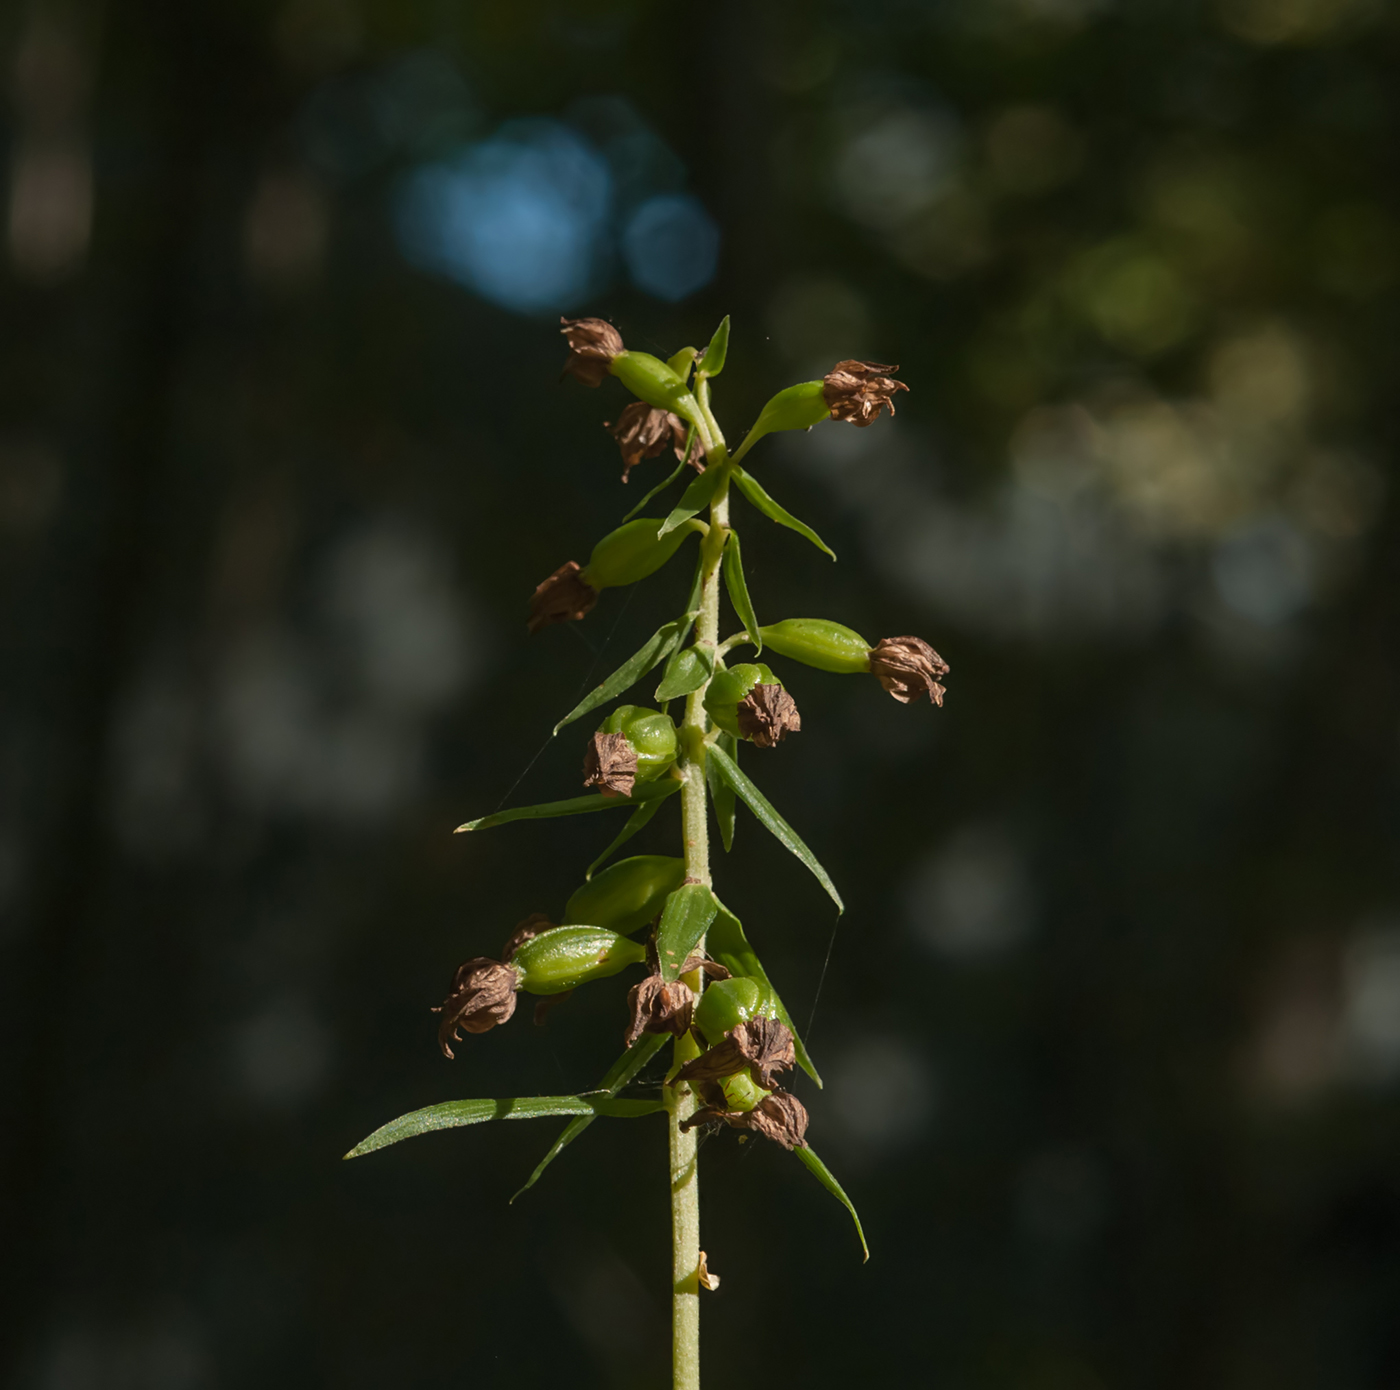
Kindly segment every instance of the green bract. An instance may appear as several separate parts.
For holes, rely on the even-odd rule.
[[[706,989],[694,1014],[694,1023],[712,1046],[719,1043],[728,1032],[755,1017],[776,1018],[777,1012],[771,994],[759,981],[744,977],[736,977],[710,984]]]
[[[601,539],[594,547],[588,566],[582,571],[581,578],[596,590],[633,584],[658,570],[672,557],[691,531],[704,529],[700,523],[683,524],[661,536],[657,534],[663,523],[660,519],[640,518],[621,526]]]
[[[511,963],[521,971],[520,988],[530,993],[545,995],[563,993],[589,981],[613,975],[630,965],[645,962],[645,947],[615,932],[598,927],[568,925],[544,932],[528,940],[516,951]]]
[[[684,860],[678,857],[647,855],[622,860],[599,873],[577,890],[568,901],[564,915],[569,922],[594,924],[626,935],[640,929],[659,915],[668,895],[680,886],[685,876]]]
[[[741,736],[736,714],[737,706],[757,684],[781,684],[765,663],[743,663],[716,674],[711,680],[704,702],[705,708],[716,725],[723,730],[737,737]]]
[[[763,642],[780,654],[822,670],[846,674],[867,673],[870,669],[869,654],[872,647],[861,635],[849,628],[829,620],[798,618],[790,619],[760,629]]]
[[[599,733],[623,733],[636,752],[638,761],[636,776],[639,782],[656,778],[674,762],[677,754],[677,737],[674,723],[668,715],[657,710],[635,705],[623,705],[614,710],[599,727]]]
[[[689,421],[694,421],[698,413],[697,405],[683,377],[667,363],[647,353],[624,351],[612,359],[609,369],[636,397],[655,407],[674,412]]]

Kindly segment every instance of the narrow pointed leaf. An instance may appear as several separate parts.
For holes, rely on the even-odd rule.
[[[678,978],[683,964],[716,916],[719,904],[711,890],[703,884],[687,884],[669,894],[656,933],[657,954],[663,979],[673,981]]]
[[[717,763],[717,774],[730,784],[739,797],[747,804],[762,824],[793,854],[802,862],[817,879],[840,911],[844,913],[844,904],[833,882],[816,857],[749,778],[741,772],[737,764],[717,744],[710,747],[706,761]]]
[[[668,516],[658,531],[658,538],[664,536],[708,506],[719,486],[725,470],[717,467],[710,467],[694,479],[684,493],[681,500]]]
[[[762,654],[763,640],[750,597],[743,569],[740,542],[738,532],[731,530],[728,537],[723,558],[723,572],[726,588],[731,602],[750,639],[756,647],[755,656]]]
[[[614,1063],[595,1092],[589,1095],[613,1097],[636,1077],[642,1068],[670,1039],[668,1034],[643,1036]],[[591,1114],[573,1119],[560,1134],[520,1190],[511,1198],[512,1202],[535,1184],[552,1161],[588,1127],[596,1116]]]
[[[703,686],[714,670],[713,650],[690,647],[672,653],[654,696],[659,703],[687,695]]]
[[[648,824],[660,808],[664,798],[657,797],[638,805],[623,828],[607,847],[590,865],[585,875],[585,881],[591,880],[592,875],[623,845]]]
[[[724,849],[727,853],[732,850],[735,823],[736,798],[732,785],[723,778],[708,756],[706,762],[706,777]],[[731,734],[721,731],[717,740],[718,744],[736,765],[738,757],[738,740]]]
[[[557,735],[562,728],[628,689],[669,655],[678,641],[683,640],[682,631],[687,631],[693,618],[687,613],[684,617],[664,625],[630,658],[594,689],[554,726],[553,734]]]
[[[594,812],[642,804],[642,798],[606,797],[598,793],[559,801],[509,809],[462,824],[454,834],[486,829],[519,820],[554,818]],[[662,788],[662,795],[669,794],[671,788]]]
[[[699,370],[709,377],[715,377],[721,372],[725,364],[730,333],[730,317],[726,315],[716,330],[700,364]]]
[[[686,466],[685,459],[688,455],[694,435],[694,426],[692,425],[686,441],[685,454],[673,472],[663,481],[654,486],[631,511],[626,514],[622,520],[622,525],[640,514],[646,506],[655,496],[669,487],[674,483]]]
[[[707,941],[708,955],[735,974],[754,978],[762,982],[771,993],[780,1019],[792,1032],[797,1062],[819,1087],[823,1085],[792,1019],[745,934],[741,922],[721,903],[717,915],[709,930]]]
[[[560,1115],[597,1116],[628,1118],[654,1113],[665,1108],[661,1100],[618,1100],[609,1095],[589,1095],[466,1100],[434,1105],[402,1116],[378,1129],[345,1155],[347,1159],[361,1156],[409,1138],[434,1131],[495,1120],[528,1119]]]
[[[755,479],[738,466],[733,468],[734,481],[751,504],[771,520],[798,533],[833,559],[837,558],[834,552],[825,544],[814,530],[788,512],[770,496]]]
[[[810,1146],[793,1149],[794,1154],[817,1178],[828,1191],[846,1207],[854,1223],[864,1254],[864,1261],[868,1262],[870,1254],[859,1217],[854,1206],[834,1176]]]

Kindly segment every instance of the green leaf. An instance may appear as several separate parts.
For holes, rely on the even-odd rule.
[[[682,524],[709,505],[726,471],[723,467],[710,467],[694,479],[687,488],[681,500],[668,516],[658,531],[658,539]]]
[[[692,425],[686,439],[685,454],[673,472],[662,482],[653,487],[642,499],[622,520],[623,525],[637,516],[656,495],[672,485],[686,467],[685,458],[689,452],[696,428]]]
[[[618,1100],[609,1095],[586,1095],[467,1100],[438,1104],[403,1115],[378,1129],[345,1155],[346,1159],[358,1157],[420,1134],[492,1120],[528,1119],[559,1115],[599,1116],[629,1118],[654,1113],[666,1108],[661,1100]]]
[[[668,1034],[643,1036],[614,1063],[593,1095],[612,1097],[632,1081],[642,1068],[670,1039]],[[511,1198],[512,1202],[535,1184],[552,1161],[592,1123],[596,1115],[590,1114],[572,1120],[564,1129],[520,1190]]]
[[[762,652],[763,640],[750,597],[744,574],[738,532],[731,529],[726,544],[723,561],[723,575],[727,591],[736,613],[745,627],[748,637],[756,646],[755,657]]]
[[[814,530],[788,512],[769,496],[757,481],[740,467],[736,466],[732,470],[735,483],[750,503],[771,520],[800,534],[836,561],[836,555],[821,539]]]
[[[711,957],[736,975],[751,977],[761,981],[771,993],[780,1019],[793,1034],[797,1062],[819,1087],[823,1085],[791,1017],[744,933],[741,922],[721,903],[716,917],[709,930],[706,949]]]
[[[703,686],[714,670],[714,653],[693,646],[673,653],[668,662],[661,681],[653,696],[659,703],[687,695]]]
[[[593,874],[623,845],[648,824],[660,808],[665,797],[656,797],[645,802],[637,807],[623,828],[602,853],[590,865],[585,875],[585,881],[591,880]]]
[[[699,371],[710,377],[715,377],[721,372],[725,364],[730,333],[730,317],[726,315],[716,330],[700,364]]]
[[[669,981],[677,979],[684,963],[717,914],[719,905],[712,891],[704,884],[686,884],[668,895],[656,933],[657,954],[663,979]]]
[[[692,614],[688,613],[681,618],[666,624],[655,633],[639,651],[595,688],[554,726],[553,734],[557,735],[562,728],[628,689],[669,655],[678,641],[683,641],[694,619]]]
[[[707,756],[706,763],[706,776],[724,849],[727,853],[732,850],[735,822],[736,797],[732,786],[724,780]],[[738,752],[738,740],[730,733],[721,731],[716,742],[737,766]]]
[[[835,886],[823,867],[802,840],[778,813],[762,793],[729,756],[717,744],[710,747],[706,760],[716,762],[718,773],[750,808],[762,824],[792,853],[801,861],[818,880],[841,912],[844,912],[844,904]]]
[[[638,805],[642,800],[624,797],[605,797],[597,793],[560,801],[507,809],[458,826],[455,834],[490,828],[518,820],[554,818]],[[663,796],[671,793],[669,788],[659,794]]]
[[[836,1179],[811,1147],[805,1146],[792,1150],[795,1156],[811,1171],[828,1191],[847,1208],[854,1223],[864,1254],[864,1261],[868,1262],[870,1255],[859,1217],[854,1206]]]

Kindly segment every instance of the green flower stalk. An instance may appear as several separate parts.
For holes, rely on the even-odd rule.
[[[714,891],[710,850],[711,816],[726,850],[733,844],[739,804],[806,866],[839,910],[845,910],[835,886],[812,852],[740,765],[741,744],[761,750],[758,762],[803,727],[796,701],[772,657],[831,674],[871,674],[898,702],[942,704],[948,664],[920,637],[894,637],[872,644],[852,629],[826,619],[796,618],[760,625],[745,576],[739,530],[730,516],[735,492],[760,516],[797,533],[832,555],[814,531],[779,504],[740,462],[766,434],[836,421],[868,428],[906,387],[882,364],[842,360],[822,380],[789,386],[772,397],[732,458],[711,403],[711,383],[728,360],[727,317],[703,352],[684,347],[668,360],[628,350],[616,328],[600,319],[562,320],[569,351],[564,373],[595,389],[612,378],[635,397],[607,426],[622,455],[625,473],[670,449],[679,463],[619,525],[594,546],[587,565],[567,561],[537,587],[530,603],[529,631],[586,618],[608,589],[633,585],[667,570],[692,534],[698,537],[688,598],[673,618],[561,720],[554,733],[611,704],[583,748],[584,795],[495,813],[458,827],[471,833],[511,822],[628,808],[626,821],[585,871],[556,923],[538,912],[516,926],[497,958],[475,955],[457,968],[440,1012],[439,1045],[450,1060],[453,1043],[509,1022],[521,992],[540,996],[535,1015],[579,989],[640,966],[628,991],[624,1051],[593,1089],[579,1095],[451,1102],[407,1114],[376,1131],[347,1156],[354,1157],[420,1133],[502,1117],[567,1116],[567,1126],[524,1186],[531,1188],[558,1154],[597,1118],[666,1117],[672,1221],[673,1390],[699,1390],[699,1299],[719,1284],[700,1245],[697,1128],[730,1128],[773,1141],[796,1157],[850,1213],[865,1246],[852,1202],[808,1142],[809,1112],[787,1086],[800,1068],[819,1086],[816,1068],[740,920]],[[673,804],[679,807],[680,854],[639,854],[607,864],[619,849]],[[670,1061],[648,1095],[624,1094],[660,1050],[670,1046]],[[670,509],[650,518],[634,516],[686,472],[696,470]],[[660,667],[652,705],[618,702]],[[740,626],[722,641],[719,627],[725,595]],[[728,664],[729,653],[747,643],[764,659]]]

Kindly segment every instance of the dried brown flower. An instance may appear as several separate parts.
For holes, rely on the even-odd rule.
[[[630,796],[636,781],[637,753],[625,735],[618,733],[595,733],[587,749],[584,764],[584,786],[599,786],[604,796]]]
[[[948,674],[951,668],[929,644],[917,637],[902,636],[882,639],[870,653],[870,669],[885,690],[901,703],[910,703],[926,695],[931,702],[941,707],[946,690],[937,679]]]
[[[431,1011],[443,1014],[438,1036],[440,1048],[448,1059],[455,1057],[449,1043],[458,1040],[458,1027],[470,1034],[480,1034],[510,1019],[515,1009],[520,972],[515,966],[485,958],[475,958],[460,965],[455,972],[447,999]]]
[[[529,940],[542,932],[550,930],[556,926],[546,914],[534,913],[519,923],[505,943],[502,952],[502,961],[510,962],[517,950]]]
[[[721,1121],[734,1128],[747,1130],[778,1143],[788,1150],[806,1146],[805,1135],[809,1120],[804,1106],[790,1093],[779,1090],[767,1096],[750,1111],[729,1111],[716,1107],[705,1107],[681,1123],[681,1129],[686,1130],[705,1123]]]
[[[657,457],[669,444],[678,460],[684,458],[687,429],[685,423],[675,414],[638,401],[626,406],[615,423],[605,421],[605,427],[609,429],[618,443],[624,464],[622,480],[626,484],[630,470],[645,458]],[[698,470],[702,469],[698,439],[693,443],[690,453],[690,461]]]
[[[758,1086],[771,1091],[778,1085],[773,1073],[790,1069],[796,1063],[793,1035],[786,1025],[776,1019],[760,1018],[749,1019],[726,1034],[723,1040],[681,1069],[676,1079],[699,1083],[715,1081],[746,1070]]]
[[[908,389],[905,384],[887,375],[898,370],[897,366],[843,359],[823,379],[823,396],[834,420],[851,422],[859,427],[869,426],[878,418],[883,408],[888,408],[892,417],[895,413],[893,394]]]
[[[561,318],[562,332],[568,342],[570,353],[563,372],[572,375],[586,386],[597,388],[608,374],[611,361],[625,350],[622,338],[616,329],[604,320],[595,318],[573,319]]]
[[[528,629],[532,634],[543,627],[562,621],[582,619],[593,607],[600,594],[580,577],[581,566],[575,561],[568,561],[537,586],[531,599]]]
[[[794,700],[780,684],[759,684],[737,705],[736,716],[740,732],[759,748],[770,748],[780,742],[788,733],[801,731],[801,719]]]
[[[658,971],[631,987],[628,998],[631,1020],[624,1046],[631,1047],[643,1033],[659,1034],[668,1032],[678,1036],[686,1032],[691,1024],[695,1000],[694,993],[684,981],[665,982]]]

